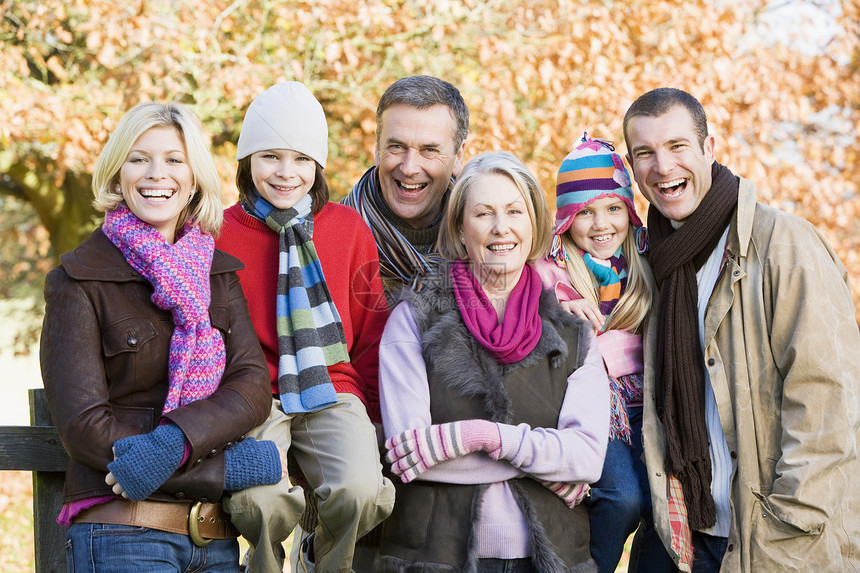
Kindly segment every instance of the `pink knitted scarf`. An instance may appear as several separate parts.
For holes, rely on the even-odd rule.
[[[185,224],[174,244],[168,243],[156,229],[133,214],[126,205],[121,203],[115,210],[106,214],[102,231],[122,253],[129,264],[153,285],[152,301],[158,308],[171,311],[174,323],[169,354],[169,388],[163,411],[164,413],[211,395],[219,384],[224,369],[226,353],[223,338],[211,325],[208,311],[211,299],[209,274],[214,250],[214,239],[195,225]]]
[[[501,324],[491,302],[466,262],[457,259],[451,266],[451,275],[454,294],[463,319],[470,333],[502,364],[509,364],[521,361],[536,347],[542,332],[542,324],[538,311],[542,289],[540,277],[531,265],[525,265],[519,280],[509,296]]]

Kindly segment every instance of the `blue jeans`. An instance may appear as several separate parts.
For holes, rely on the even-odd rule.
[[[70,526],[66,544],[66,560],[68,573],[119,573],[131,571],[138,573],[156,573],[193,571],[203,573],[237,573],[239,547],[236,539],[216,539],[202,548],[195,545],[189,536],[142,527],[107,524],[78,523]]]
[[[664,547],[654,526],[653,521],[645,521],[644,519],[640,522],[640,526],[637,530],[632,543],[628,568],[628,573],[676,573],[678,570],[673,560]]]
[[[621,440],[610,440],[608,446],[601,478],[592,485],[589,499],[590,511],[589,515],[591,532],[590,551],[601,573],[613,573],[619,563],[626,540],[637,529],[641,520],[646,531],[652,522],[652,509],[646,468],[641,458],[643,452],[642,439],[642,406],[627,408],[630,423],[632,447]],[[638,562],[642,571],[654,572],[675,571],[674,564],[651,526],[652,533],[639,540],[638,549]]]
[[[692,573],[719,573],[723,557],[726,551],[728,539],[724,537],[718,537],[710,535],[697,531],[693,531],[692,535],[693,547],[694,551],[692,569]]]
[[[536,569],[533,564],[531,558],[508,559],[482,558],[478,560],[477,573],[536,573]]]

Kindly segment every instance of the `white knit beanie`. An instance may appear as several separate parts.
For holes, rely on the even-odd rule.
[[[247,110],[241,130],[237,146],[237,161],[256,152],[271,149],[288,149],[307,155],[325,168],[328,150],[327,139],[328,132],[326,118],[322,107],[307,87],[300,82],[291,81],[281,83],[271,87],[254,99]]]

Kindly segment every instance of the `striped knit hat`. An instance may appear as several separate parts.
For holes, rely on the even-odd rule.
[[[576,215],[592,201],[606,197],[615,197],[624,201],[627,206],[630,220],[636,229],[637,242],[640,252],[644,252],[646,236],[642,231],[643,225],[635,209],[631,179],[620,155],[616,152],[612,143],[603,139],[590,138],[584,133],[581,142],[563,161],[558,171],[556,193],[556,221],[551,256],[558,262],[564,261],[564,253],[559,237],[569,229]]]

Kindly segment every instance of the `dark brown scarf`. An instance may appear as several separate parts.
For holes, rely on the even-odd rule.
[[[681,482],[692,529],[697,531],[715,525],[716,511],[710,488],[712,474],[704,407],[704,388],[703,356],[699,341],[696,274],[716,247],[737,205],[739,180],[725,167],[714,161],[712,168],[712,185],[697,208],[676,231],[670,221],[651,205],[648,214],[648,226],[652,244],[650,261],[660,293],[660,310],[657,320],[657,402],[658,414],[664,426],[667,445],[666,461],[669,469]]]

